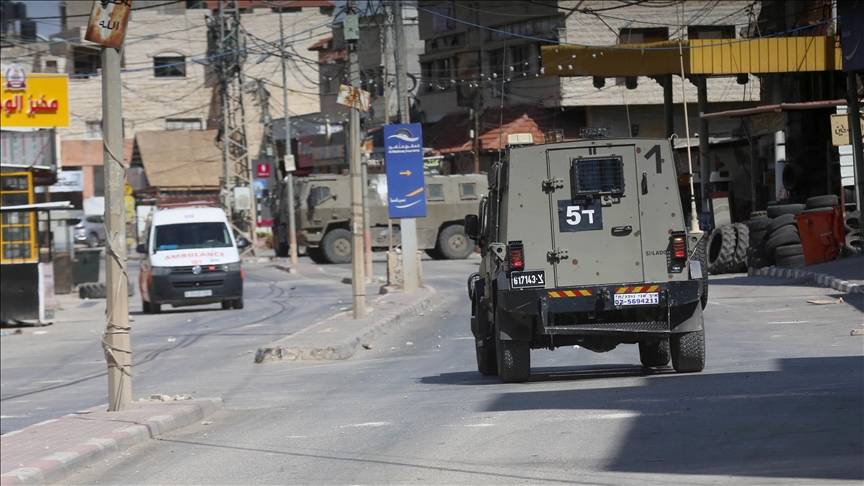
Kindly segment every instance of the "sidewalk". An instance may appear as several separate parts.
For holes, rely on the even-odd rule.
[[[864,255],[857,255],[844,259],[812,265],[797,269],[787,269],[772,267],[757,269],[752,268],[748,271],[749,276],[764,276],[782,278],[791,278],[795,279],[804,278],[808,279],[808,283],[837,290],[848,293],[864,293]]]
[[[31,484],[50,484],[64,480],[80,469],[104,459],[110,455],[169,431],[189,425],[223,409],[222,400],[216,399],[173,400],[169,401],[153,400],[134,402],[128,411],[107,413],[105,405],[39,423],[0,436],[0,485]]]

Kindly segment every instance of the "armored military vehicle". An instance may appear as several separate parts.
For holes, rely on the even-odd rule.
[[[342,175],[314,175],[298,179],[294,192],[297,196],[295,203],[298,247],[305,247],[310,258],[319,263],[348,263],[351,259],[351,236],[350,232],[351,206],[350,177]],[[416,221],[418,247],[437,259],[464,259],[475,251],[475,243],[464,234],[464,215],[475,210],[480,197],[487,191],[487,179],[485,175],[427,175],[424,180],[427,203],[427,216]],[[367,194],[373,250],[386,250],[392,238],[393,246],[401,245],[398,220],[394,220],[392,235],[388,232],[387,184],[386,175],[369,175]],[[288,251],[287,231],[288,219],[286,202],[281,201],[275,211],[274,232],[275,245],[279,256],[286,256]]]
[[[468,279],[472,308],[471,328],[475,338],[478,370],[485,375],[498,375],[503,382],[524,382],[530,378],[530,350],[576,345],[595,352],[607,352],[624,343],[638,344],[642,364],[651,368],[671,364],[677,372],[698,372],[704,368],[705,353],[703,309],[707,300],[707,277],[703,234],[686,231],[673,156],[668,140],[634,139],[603,139],[533,145],[530,133],[510,135],[507,156],[489,171],[489,194],[479,202],[479,214],[466,216],[466,232],[477,241],[483,252],[479,270]]]

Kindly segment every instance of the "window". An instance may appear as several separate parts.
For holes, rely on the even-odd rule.
[[[688,39],[735,39],[735,26],[718,26],[712,25],[710,26],[688,26]]]
[[[99,121],[85,121],[85,127],[84,140],[102,140],[103,137],[102,132],[101,120]]]
[[[443,184],[429,184],[428,189],[427,200],[444,200],[443,188]]]
[[[73,73],[77,75],[76,79],[87,79],[88,75],[95,75],[101,68],[101,59],[99,50],[92,48],[88,48],[76,46],[72,48]]]
[[[154,57],[154,75],[158,78],[167,78],[186,77],[185,57],[181,56],[162,56],[158,57]]]
[[[528,72],[530,66],[529,45],[524,45],[511,47],[510,49],[511,60],[510,65],[513,69],[511,70],[516,73]]]
[[[558,40],[558,30],[564,27],[563,19],[552,17],[539,19],[529,20],[520,22],[500,25],[489,31],[488,35],[488,39],[492,41],[497,41],[514,38],[510,34],[545,38],[546,39]]]
[[[621,157],[609,157],[607,158],[579,159],[572,159],[572,188],[574,196],[585,195],[610,194],[620,194],[624,192],[623,162]]]
[[[231,247],[233,244],[226,225],[218,222],[204,222],[200,223],[186,223],[156,226],[155,245],[157,251],[185,249]]]
[[[628,28],[620,30],[620,44],[640,44],[658,42],[669,40],[669,35],[668,28]]]
[[[48,73],[57,73],[57,61],[55,60],[46,60],[45,67],[45,72]]]
[[[200,119],[166,119],[165,124],[165,130],[202,130],[202,123]]]
[[[446,58],[422,64],[423,79],[429,83],[426,87],[426,91],[434,91],[443,88],[450,88],[454,87],[450,81],[453,77],[453,69],[454,61],[450,58]]]
[[[455,28],[455,5],[452,3],[446,2],[448,3],[440,3],[430,8],[432,10],[441,15],[433,15],[432,24],[433,32],[442,32]]]
[[[463,183],[459,185],[460,189],[460,199],[476,199],[477,196],[476,191],[476,183]]]
[[[309,208],[314,207],[320,204],[324,201],[330,197],[330,188],[327,186],[317,186],[311,188],[309,195],[307,199],[307,204]]]

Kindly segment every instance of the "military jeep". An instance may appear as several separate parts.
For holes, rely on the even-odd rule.
[[[703,314],[708,288],[703,234],[686,230],[673,155],[667,139],[597,139],[534,145],[528,133],[509,136],[507,155],[489,171],[489,194],[480,200],[479,215],[466,215],[465,232],[479,243],[482,253],[479,272],[470,275],[468,284],[472,307],[471,327],[476,343],[477,369],[484,375],[498,375],[503,382],[523,382],[530,379],[530,350],[577,345],[595,352],[607,352],[622,344],[638,344],[641,363],[647,367],[663,367],[671,361],[676,372],[700,372],[705,366]]]

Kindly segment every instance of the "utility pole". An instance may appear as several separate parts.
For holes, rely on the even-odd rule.
[[[222,111],[221,116],[221,136],[223,155],[223,179],[221,185],[222,205],[236,234],[247,238],[253,244],[244,252],[250,252],[257,257],[257,207],[252,190],[252,171],[247,142],[244,97],[245,78],[243,72],[246,54],[242,49],[243,45],[240,15],[236,0],[218,0],[217,16],[211,21],[210,28],[218,32],[218,56],[213,62],[219,81]]]
[[[352,213],[351,225],[352,241],[352,293],[353,315],[354,319],[366,318],[366,304],[363,231],[363,192],[361,159],[359,150],[360,140],[360,124],[358,108],[352,106],[349,110],[350,115],[349,124],[350,176],[351,181]],[[349,81],[352,88],[360,88],[359,62],[357,51],[357,44],[359,40],[359,30],[356,5],[356,0],[349,0],[347,11],[343,21],[345,40],[348,44],[349,68]]]
[[[389,80],[390,72],[389,68],[391,60],[395,62],[393,50],[393,16],[389,1],[384,1],[383,6],[385,28],[383,30],[382,42],[383,62],[384,67],[383,72],[384,89],[385,111],[385,117],[384,124],[390,124],[391,120],[391,102],[392,92]],[[388,255],[393,254],[393,220],[388,216]],[[388,267],[388,284],[391,284],[390,279],[390,272]]]
[[[858,98],[856,72],[850,71],[847,73],[848,123],[850,130],[851,141],[853,148],[853,173],[855,177],[855,185],[856,205],[859,213],[864,205],[861,198],[864,194],[864,149],[862,149],[862,127],[860,121],[860,104]]]
[[[479,138],[480,122],[481,92],[478,84],[477,86],[472,87],[472,111],[474,126],[472,131],[473,151],[474,171],[475,175],[480,173],[480,142]]]
[[[402,9],[402,4],[401,0],[395,0],[393,4],[393,12],[395,19],[395,40],[396,52],[395,61],[397,73],[398,102],[399,108],[400,124],[410,123],[407,82],[406,61],[406,51]],[[415,293],[419,288],[418,273],[416,223],[413,218],[400,218],[400,228],[402,248],[403,271],[404,293]]]
[[[287,80],[287,69],[286,65],[287,59],[285,47],[285,38],[283,26],[282,12],[283,4],[279,4],[280,47],[283,91],[284,117],[285,153],[286,159],[290,158],[291,154],[291,135]],[[287,192],[289,220],[289,248],[290,262],[296,265],[298,258],[298,253],[296,239],[296,228],[293,173],[293,167],[288,167],[286,163],[286,175],[285,180]]]
[[[129,1],[119,5],[95,0],[92,7],[85,39],[102,45],[101,55],[102,75],[102,115],[105,210],[106,250],[106,328],[103,332],[102,343],[108,367],[108,381],[109,411],[121,411],[129,408],[131,401],[131,350],[128,299],[127,250],[125,224],[125,168],[123,160],[123,131],[120,62],[120,53],[131,8]]]

